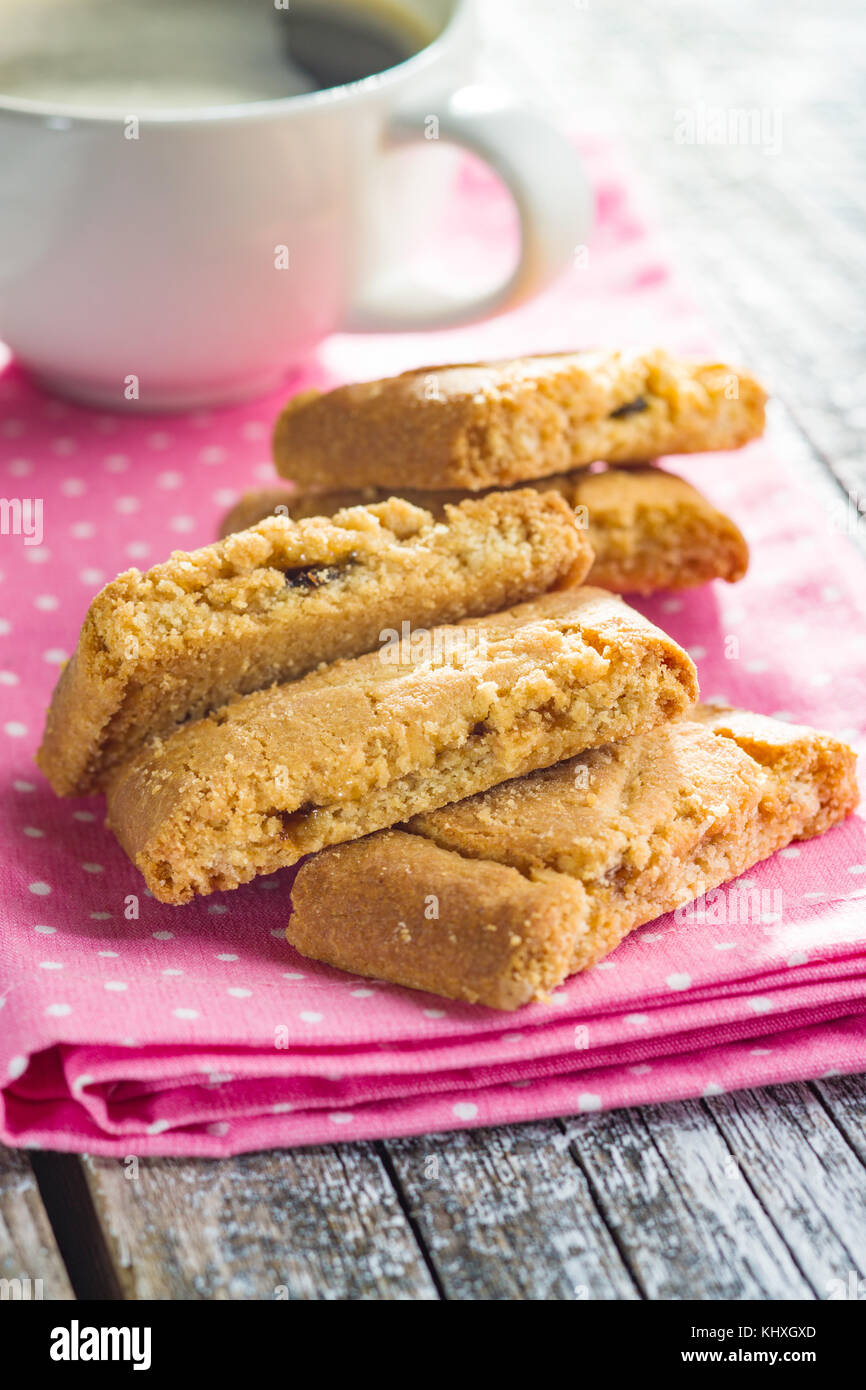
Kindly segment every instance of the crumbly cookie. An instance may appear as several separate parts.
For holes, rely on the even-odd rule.
[[[749,556],[747,544],[737,525],[684,479],[653,467],[632,469],[612,468],[597,472],[575,472],[560,492],[577,511],[580,525],[584,522],[595,557],[587,582],[618,592],[647,594],[657,590],[695,587],[716,578],[735,583],[746,574]]]
[[[648,594],[658,589],[692,587],[719,578],[733,583],[743,577],[748,565],[748,545],[736,524],[684,479],[656,467],[610,468],[597,472],[582,469],[530,484],[541,492],[557,492],[578,510],[578,523],[585,528],[595,558],[586,582],[615,592]],[[297,517],[329,515],[345,506],[375,503],[390,495],[387,489],[372,488],[305,494],[284,486],[247,492],[224,517],[220,527],[223,537],[275,513]],[[416,505],[428,506],[434,513],[473,494],[458,490],[436,493],[402,488],[399,495]]]
[[[431,366],[379,381],[343,386],[324,394],[309,390],[291,399],[276,423],[273,447],[276,470],[305,490],[368,486],[480,490],[565,472],[598,461],[616,462],[648,460],[664,454],[736,448],[763,432],[765,392],[751,375],[723,363],[685,360],[659,348],[646,351],[597,350],[525,357],[499,362]]]
[[[76,650],[55,689],[37,762],[59,794],[83,794],[101,788],[110,772],[152,733],[166,734],[183,721],[203,715],[234,696],[299,676],[320,663],[376,649],[382,630],[406,623],[424,627],[498,610],[584,576],[592,560],[589,544],[562,498],[544,497],[530,489],[474,499],[443,510],[441,518],[399,499],[340,511],[335,517],[295,521],[273,515],[246,531],[192,553],[179,552],[144,574],[132,569],[111,582],[91,603]]]
[[[293,888],[288,940],[305,955],[352,972],[505,1010],[542,998],[566,978],[603,958],[634,928],[715,888],[793,840],[818,835],[851,812],[857,802],[854,753],[839,740],[811,729],[727,708],[700,706],[682,718],[408,821],[406,825],[326,850],[302,865]]]
[[[411,636],[397,632],[380,651],[318,669],[299,680],[236,699],[205,719],[186,725],[166,739],[153,738],[117,772],[108,789],[108,822],[158,900],[176,903],[271,872],[327,845],[357,837],[655,724],[682,711],[697,697],[695,666],[677,644],[617,598],[600,590],[580,587],[556,592],[497,614]]]

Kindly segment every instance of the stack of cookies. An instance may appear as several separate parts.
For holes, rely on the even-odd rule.
[[[588,582],[618,592],[649,593],[659,589],[691,587],[718,578],[733,582],[743,577],[749,560],[746,544],[737,526],[681,477],[640,463],[660,455],[737,448],[763,431],[765,395],[757,381],[723,364],[687,362],[657,350],[643,353],[588,352],[422,369],[381,381],[343,387],[323,395],[311,390],[294,397],[278,420],[274,436],[274,465],[289,484],[247,493],[225,518],[221,534],[243,529],[276,512],[298,518],[380,501],[396,494],[442,517],[446,505],[496,489],[531,486],[563,496],[588,534],[594,557]]]
[[[792,840],[819,834],[856,804],[853,753],[831,736],[729,709],[699,705],[695,667],[681,648],[616,595],[742,577],[749,557],[738,528],[684,481],[650,464],[658,454],[737,448],[762,430],[764,394],[754,379],[723,364],[690,363],[656,352],[590,352],[416,371],[394,379],[295,397],[278,421],[274,443],[276,470],[293,485],[246,496],[225,521],[222,541],[113,581],[95,598],[51,703],[38,762],[59,794],[107,793],[109,824],[157,899],[177,904],[304,860],[294,884],[288,939],[308,956],[362,974],[505,1010],[545,996],[569,975],[599,960],[636,926],[718,885]]]

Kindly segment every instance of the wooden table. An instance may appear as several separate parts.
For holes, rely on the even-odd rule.
[[[49,1298],[272,1299],[824,1299],[866,1276],[866,1079],[838,1077],[691,1102],[420,1138],[256,1154],[223,1161],[141,1160],[136,1178],[118,1161],[42,1153],[0,1152],[0,1277],[39,1277]],[[555,113],[614,106],[621,134],[655,189],[672,241],[700,297],[739,353],[773,384],[773,435],[797,472],[808,476],[828,508],[866,493],[860,438],[866,418],[866,325],[860,297],[866,247],[866,135],[857,62],[866,29],[861,5],[840,0],[734,0],[712,7],[689,0],[530,0],[487,0],[485,66]],[[676,142],[675,123],[701,105],[763,113],[766,143],[711,146]]]

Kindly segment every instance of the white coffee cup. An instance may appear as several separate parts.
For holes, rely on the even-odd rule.
[[[51,389],[104,407],[160,410],[236,400],[268,390],[332,331],[417,330],[469,322],[517,305],[542,289],[567,267],[590,222],[588,187],[570,140],[539,118],[471,82],[475,30],[472,0],[400,0],[435,37],[409,60],[353,85],[237,104],[136,111],[48,102],[0,92],[0,333],[20,362]],[[449,296],[410,282],[395,266],[376,276],[371,238],[381,211],[387,152],[406,141],[429,141],[431,133],[476,152],[498,172],[515,198],[522,232],[519,262],[504,284],[475,297]]]

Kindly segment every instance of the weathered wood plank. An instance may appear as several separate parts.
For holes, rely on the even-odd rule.
[[[32,1162],[48,1217],[77,1298],[81,1300],[114,1300],[122,1297],[120,1287],[93,1204],[84,1171],[82,1158],[76,1154],[47,1151],[33,1153]]]
[[[826,1298],[853,1274],[858,1280],[866,1274],[866,1168],[814,1091],[804,1084],[774,1087],[707,1099],[706,1104],[730,1149],[743,1181],[753,1189],[784,1239],[797,1264],[819,1298]],[[858,1089],[861,1096],[866,1096],[866,1086],[861,1078]]]
[[[806,219],[798,217],[796,206],[776,196],[771,184],[756,185],[764,190],[756,196],[737,187],[715,190],[702,209],[701,225],[689,239],[691,254],[709,282],[723,261],[724,273],[721,291],[736,311],[738,331],[748,347],[749,360],[765,374],[847,492],[861,499],[866,491],[866,468],[862,454],[861,372],[866,353],[865,324],[851,304],[851,280],[862,275],[862,265],[829,256],[815,257],[817,227],[794,230]],[[751,233],[738,250],[717,230],[725,218],[750,225]],[[678,197],[686,198],[688,189],[681,186]],[[834,244],[831,224],[829,243]]]
[[[694,289],[746,360],[768,375],[789,416],[776,435],[794,474],[821,483],[829,466],[848,490],[864,490],[861,396],[855,381],[866,354],[862,333],[849,320],[850,296],[864,242],[862,213],[863,121],[852,119],[858,95],[849,58],[861,31],[854,6],[832,3],[810,12],[808,42],[780,0],[756,10],[750,0],[735,0],[710,17],[690,0],[672,0],[649,8],[618,0],[599,5],[494,0],[485,7],[490,70],[571,120],[576,93],[587,112],[599,103],[618,107],[622,135],[657,193],[675,255],[691,270]],[[785,1111],[787,1166],[803,1165],[798,1185],[787,1191],[785,1174],[772,1161],[777,1101],[760,1092],[754,1097],[711,1101],[715,1131],[699,1106],[665,1106],[635,1115],[583,1116],[566,1127],[582,1166],[569,1168],[549,1124],[400,1141],[385,1146],[394,1174],[448,1297],[573,1297],[577,1284],[600,1296],[632,1297],[635,1291],[597,1208],[594,1195],[647,1294],[653,1297],[809,1297],[812,1289],[796,1265],[810,1228],[823,1249],[839,1235],[820,1145],[833,1143],[813,1112]],[[698,99],[730,106],[763,106],[775,100],[767,88],[768,58],[785,73],[785,150],[780,158],[748,147],[676,146],[672,138],[674,111]],[[840,1125],[863,1127],[866,1087],[846,1081],[821,1083],[820,1091]],[[817,52],[833,103],[814,102],[808,78]],[[736,1174],[739,1145],[758,1174],[751,1185]],[[829,1259],[803,1266],[813,1282],[827,1275],[841,1247]],[[850,1152],[843,1161],[847,1186],[857,1179]],[[824,502],[831,506],[837,495],[825,485]]]
[[[866,1075],[842,1075],[835,1077],[827,1077],[812,1083],[812,1088],[819,1097],[850,1145],[858,1155],[861,1162],[866,1166]]]
[[[40,1297],[46,1300],[70,1300],[74,1295],[47,1216],[28,1154],[24,1151],[0,1148],[0,1280],[23,1281],[20,1288],[16,1285],[4,1286],[4,1297]]]
[[[282,1287],[291,1298],[436,1297],[436,1279],[449,1298],[513,1298],[636,1297],[638,1287],[650,1297],[810,1297],[851,1255],[864,1262],[858,1164],[866,1164],[866,1080],[840,1078],[691,1104],[577,1117],[564,1125],[542,1124],[397,1141],[382,1146],[352,1145],[207,1163],[141,1162],[138,1180],[128,1180],[117,1163],[43,1154],[46,1189],[80,1294],[100,1297],[121,1286],[127,1297],[270,1298]],[[620,133],[659,201],[671,245],[699,299],[746,361],[767,376],[782,403],[772,430],[795,476],[818,483],[828,506],[837,500],[828,469],[848,491],[866,493],[862,378],[866,340],[852,300],[863,274],[865,130],[855,56],[863,40],[862,6],[828,0],[819,9],[782,0],[735,0],[711,11],[684,0],[637,6],[632,1],[484,0],[486,66],[536,103],[573,122],[576,99],[590,118],[602,105],[618,111]],[[754,148],[675,145],[674,111],[699,101],[729,107],[783,105],[784,147],[780,156]],[[6,1274],[8,1252],[50,1250],[62,1277],[66,1277],[26,1171],[8,1187],[0,1158],[0,1273]],[[83,1170],[99,1215],[97,1226],[80,1227]],[[419,1254],[416,1236],[429,1247],[435,1280]]]
[[[775,0],[759,7],[737,0],[711,13],[687,0],[668,0],[648,8],[620,0],[573,6],[550,0],[525,8],[507,1],[490,7],[488,66],[539,105],[573,124],[576,103],[586,126],[595,124],[600,110],[614,116],[618,131],[659,204],[670,246],[715,319],[733,319],[749,363],[766,376],[848,492],[866,495],[866,464],[862,449],[862,375],[866,352],[866,321],[855,296],[866,258],[863,197],[866,136],[860,78],[852,56],[863,42],[863,9],[840,0],[803,8],[806,24],[791,19],[798,8]],[[735,120],[738,113],[752,113],[757,125],[744,123],[745,140],[717,144],[697,126],[690,143],[681,118],[684,111]]]
[[[84,1160],[92,1197],[124,1297],[133,1299],[230,1300],[381,1300],[436,1299],[436,1290],[393,1189],[372,1146],[359,1144],[253,1154],[222,1160]]]
[[[814,1295],[758,1199],[743,1180],[736,1160],[709,1116],[696,1101],[578,1116],[562,1122],[576,1160],[588,1177],[597,1203],[644,1295],[651,1299],[809,1299]]]
[[[585,1176],[572,1159],[560,1125],[547,1122],[483,1130],[473,1130],[389,1141],[386,1148],[411,1216],[434,1263],[446,1297],[461,1300],[537,1300],[636,1299],[639,1295],[596,1206]]]

